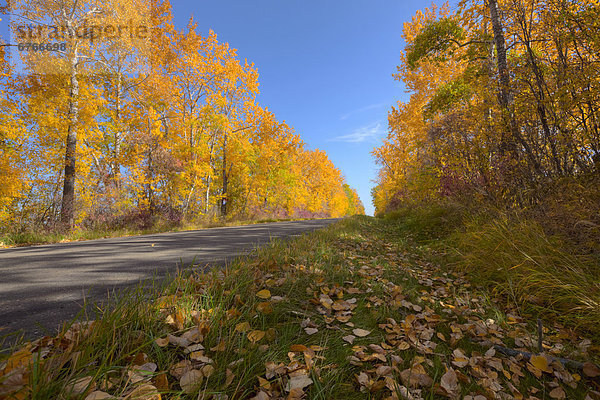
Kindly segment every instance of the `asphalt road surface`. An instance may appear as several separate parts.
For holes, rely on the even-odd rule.
[[[10,342],[16,331],[31,339],[47,334],[55,334],[58,327],[78,314],[84,305],[105,300],[110,292],[117,292],[147,280],[175,274],[177,270],[192,265],[221,265],[268,242],[273,238],[286,238],[324,227],[336,221],[335,219],[272,223],[130,237],[106,239],[9,249],[0,249],[0,337],[5,337],[4,342]]]

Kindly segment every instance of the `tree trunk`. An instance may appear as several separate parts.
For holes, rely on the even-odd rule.
[[[227,162],[227,152],[226,148],[227,144],[227,133],[224,137],[223,148],[223,155],[222,176],[222,180],[223,180],[222,184],[221,203],[221,216],[224,217],[227,215],[227,195],[228,185]]]
[[[214,171],[213,159],[214,141],[215,140],[211,140],[210,144],[209,159],[210,172],[207,175],[207,179],[206,177],[207,184],[205,196],[205,215],[208,215],[209,211],[210,203],[210,193],[212,180],[212,176],[211,172]]]
[[[556,170],[559,175],[562,175],[563,171],[559,157],[555,141],[548,122],[545,100],[545,93],[544,89],[545,85],[544,77],[542,72],[538,66],[533,50],[531,47],[531,40],[527,25],[526,18],[523,11],[521,13],[521,27],[522,29],[524,42],[531,67],[536,81],[537,91],[532,87],[532,91],[534,94],[536,100],[537,110],[545,137],[550,146],[552,157]]]
[[[541,168],[529,145],[522,135],[516,121],[512,107],[513,100],[511,91],[510,76],[507,65],[506,44],[502,26],[498,10],[497,0],[488,0],[488,6],[492,23],[497,56],[497,65],[500,87],[499,102],[505,117],[511,137],[507,138],[503,133],[500,145],[500,152],[503,153],[508,149],[517,155],[514,140],[515,138],[524,149],[527,157],[530,163],[539,175],[541,172]]]
[[[115,188],[120,189],[120,147],[119,143],[121,139],[121,101],[123,81],[123,76],[120,70],[118,72],[117,81],[115,113],[115,117],[116,127],[114,134],[113,164],[111,168],[112,178],[111,176]]]
[[[63,193],[61,209],[61,221],[66,228],[71,229],[74,223],[74,214],[76,165],[77,128],[79,112],[78,102],[79,94],[79,83],[77,74],[78,66],[78,57],[76,49],[71,61],[70,89],[68,119],[68,127],[66,143]]]

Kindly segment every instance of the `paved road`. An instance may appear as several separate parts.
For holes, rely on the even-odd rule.
[[[178,268],[194,265],[221,264],[268,242],[273,238],[284,238],[324,227],[336,221],[335,219],[272,223],[191,231],[38,246],[10,249],[0,249],[0,337],[19,331],[32,338],[48,333],[54,333],[61,323],[72,318],[81,310],[85,298],[88,302],[101,301],[106,298],[108,292],[134,286],[143,280],[175,273]]]

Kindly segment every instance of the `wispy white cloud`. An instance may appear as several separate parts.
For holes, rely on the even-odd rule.
[[[353,131],[352,133],[335,137],[330,140],[340,142],[352,143],[375,142],[383,136],[385,135],[382,123],[378,121],[372,124],[360,127]]]
[[[340,117],[341,120],[345,120],[352,116],[352,115],[360,113],[371,110],[377,109],[386,106],[386,103],[378,103],[376,104],[372,104],[362,108],[352,111],[341,116]]]

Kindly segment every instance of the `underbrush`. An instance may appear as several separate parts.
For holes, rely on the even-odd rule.
[[[413,205],[388,214],[384,218],[397,221],[399,230],[439,264],[465,273],[473,283],[491,291],[494,296],[515,307],[532,321],[539,317],[550,323],[557,321],[569,327],[599,338],[598,322],[600,318],[600,260],[597,252],[589,251],[590,243],[586,242],[587,247],[585,251],[566,236],[548,232],[542,224],[522,213],[512,213],[495,210],[468,210],[454,204]]]
[[[204,229],[218,227],[245,225],[261,223],[302,220],[290,218],[239,219],[235,218],[227,219],[212,218],[191,220],[174,220],[157,215],[150,218],[143,217],[135,218],[124,218],[115,223],[105,223],[99,222],[95,223],[79,224],[70,231],[66,231],[58,226],[25,226],[0,230],[0,247],[14,247],[98,239],[142,235],[160,233]]]

